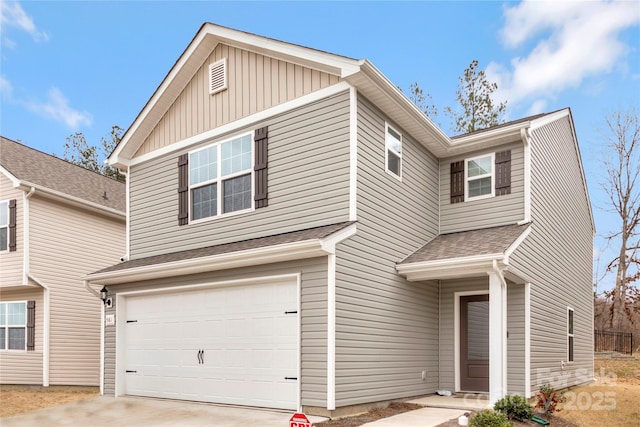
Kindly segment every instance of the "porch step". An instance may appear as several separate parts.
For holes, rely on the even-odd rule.
[[[485,409],[489,407],[488,397],[486,395],[464,394],[455,394],[452,396],[442,396],[433,394],[407,401],[407,403],[412,403],[427,407],[476,411]]]

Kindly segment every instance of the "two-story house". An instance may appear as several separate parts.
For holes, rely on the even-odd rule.
[[[127,260],[87,276],[94,289],[106,286],[112,300],[104,333],[104,393],[181,399],[296,410],[333,416],[403,398],[439,391],[488,393],[492,402],[507,393],[530,396],[545,382],[560,388],[589,381],[593,377],[591,284],[593,220],[571,114],[568,109],[532,117],[455,138],[448,137],[369,61],[352,59],[207,23],[203,25],[114,150],[108,162],[127,172]]]
[[[101,350],[100,336],[102,303],[87,292],[82,277],[88,273],[117,262],[125,252],[125,186],[121,183],[0,136],[0,383],[50,386],[59,385],[98,386],[100,382]]]

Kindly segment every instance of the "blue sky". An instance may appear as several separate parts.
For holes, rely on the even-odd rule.
[[[77,131],[84,133],[90,143],[97,144],[113,125],[128,127],[201,26],[206,21],[358,59],[367,58],[405,92],[413,81],[432,95],[435,106],[454,105],[457,80],[472,59],[477,59],[491,80],[500,84],[496,99],[507,100],[508,120],[570,106],[574,116],[599,235],[615,228],[615,219],[602,209],[607,204],[599,184],[602,178],[600,159],[604,156],[599,128],[603,128],[603,117],[614,110],[640,106],[640,2],[632,1],[485,2],[481,1],[451,2],[175,2],[165,1],[109,2],[1,1],[0,87],[0,134],[46,152],[62,155],[66,137]],[[445,132],[449,133],[449,120],[445,116],[439,120]],[[608,256],[602,240],[596,239],[596,249]]]

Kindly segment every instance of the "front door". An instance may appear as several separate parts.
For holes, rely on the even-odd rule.
[[[460,296],[460,385],[461,391],[488,392],[489,388],[489,294]]]

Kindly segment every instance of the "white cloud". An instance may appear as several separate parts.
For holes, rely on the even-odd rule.
[[[76,130],[83,126],[91,126],[93,119],[91,114],[85,111],[79,111],[74,109],[69,106],[68,100],[58,88],[52,87],[48,93],[48,99],[43,102],[35,101],[22,102],[29,110],[64,124],[72,130]]]
[[[12,27],[28,33],[35,42],[45,41],[49,41],[49,35],[45,32],[37,28],[33,20],[22,8],[19,2],[13,1],[0,0],[0,24],[3,29],[3,42],[11,47],[16,45],[13,41],[5,38],[5,34],[8,28]]]
[[[12,86],[8,79],[7,80],[4,76],[0,75],[0,94],[3,98],[7,98],[10,99],[12,94],[12,90],[13,90]]]
[[[488,78],[498,83],[499,88],[495,99],[517,103],[525,101],[535,103],[531,110],[535,110],[546,100],[569,88],[578,87],[586,77],[609,72],[621,62],[629,49],[619,38],[619,32],[640,23],[640,9],[635,1],[623,2],[598,1],[586,2],[539,2],[525,0],[516,6],[505,9],[505,25],[500,34],[506,47],[521,47],[527,42],[537,43],[525,57],[514,57],[508,66],[493,62],[488,65],[486,72]]]

